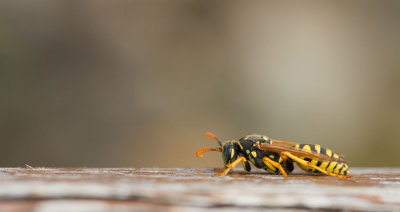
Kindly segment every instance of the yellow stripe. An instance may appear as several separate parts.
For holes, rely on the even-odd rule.
[[[302,151],[303,150],[307,152],[311,152],[311,147],[309,145],[305,145],[302,147]],[[299,158],[303,159],[306,157],[300,157]],[[310,170],[310,168],[307,169]]]
[[[302,149],[305,151],[310,152],[311,152],[311,147],[308,145],[304,145]]]
[[[235,157],[234,156],[234,149],[232,147],[231,152],[231,158]]]
[[[243,151],[243,147],[239,141],[238,144]]]
[[[250,162],[253,162],[251,163],[255,164],[255,162],[253,158],[249,158]]]
[[[316,152],[319,153],[320,153],[321,147],[320,145],[315,145]]]
[[[344,173],[347,169],[348,171],[348,165],[346,164],[344,164],[344,168],[341,170],[340,175],[344,175]]]
[[[315,165],[317,164],[318,160],[311,160],[310,164]]]
[[[311,160],[310,163],[312,165],[316,165],[318,161],[319,160]],[[313,168],[308,168],[309,172],[312,172],[316,169]]]
[[[338,162],[330,162],[332,163],[328,166],[330,167],[327,167],[326,171],[332,173],[333,173],[333,169],[337,163]]]
[[[339,171],[341,167],[343,167],[344,164],[343,163],[339,163],[337,167],[336,167],[334,171],[333,169],[333,173],[339,174]]]
[[[297,144],[293,147],[296,149],[300,149],[300,145],[298,144]],[[299,157],[300,159],[304,159],[304,157]]]
[[[326,161],[324,162],[319,166],[321,169],[326,170],[327,166],[329,163],[330,162]]]
[[[330,149],[326,149],[326,155],[330,157],[332,156],[332,151]]]

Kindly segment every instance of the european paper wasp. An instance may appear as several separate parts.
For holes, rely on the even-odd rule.
[[[207,148],[201,149],[196,152],[196,156],[199,158],[203,157],[202,153],[210,151],[215,151],[222,152],[222,157],[224,165],[224,172],[215,175],[220,176],[224,176],[233,168],[242,163],[244,170],[248,172],[251,170],[250,162],[256,167],[277,174],[281,174],[287,179],[287,173],[291,173],[294,169],[294,161],[302,169],[307,172],[315,173],[319,173],[343,179],[352,178],[349,176],[348,166],[342,157],[328,149],[316,144],[300,144],[277,140],[273,140],[266,136],[255,134],[248,135],[238,140],[234,140],[222,142],[213,133],[206,133],[206,137],[211,138],[218,142],[219,147],[215,148]]]

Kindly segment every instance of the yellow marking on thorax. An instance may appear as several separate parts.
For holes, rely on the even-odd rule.
[[[234,156],[234,149],[232,147],[231,152],[231,158],[235,157]]]
[[[255,159],[257,157],[257,153],[254,151],[252,151],[251,154]]]
[[[249,159],[254,165],[255,163],[255,162],[253,158],[249,157]]]
[[[239,147],[243,150],[243,147],[239,141],[238,143]]]
[[[247,149],[246,152],[249,156],[250,153],[250,150]]]
[[[269,155],[269,158],[274,159],[274,155]]]

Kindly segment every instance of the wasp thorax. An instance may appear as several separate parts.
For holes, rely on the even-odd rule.
[[[246,136],[240,139],[240,141],[250,141],[256,143],[254,142],[266,143],[270,143],[271,141],[272,140],[268,137],[264,135],[254,134],[249,134],[251,135],[246,135]]]

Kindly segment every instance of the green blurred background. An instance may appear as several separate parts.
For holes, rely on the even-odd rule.
[[[156,1],[79,1],[75,0],[53,1],[22,1],[6,0],[0,2],[0,166],[74,166],[109,167],[217,167],[222,165],[220,153],[210,152],[202,159],[195,158],[194,153],[199,148],[216,146],[215,142],[204,137],[205,131],[213,132],[223,140],[237,139],[249,133],[265,134],[273,138],[301,143],[318,143],[345,155],[351,166],[399,166],[400,125],[400,1],[208,1],[204,0]]]

